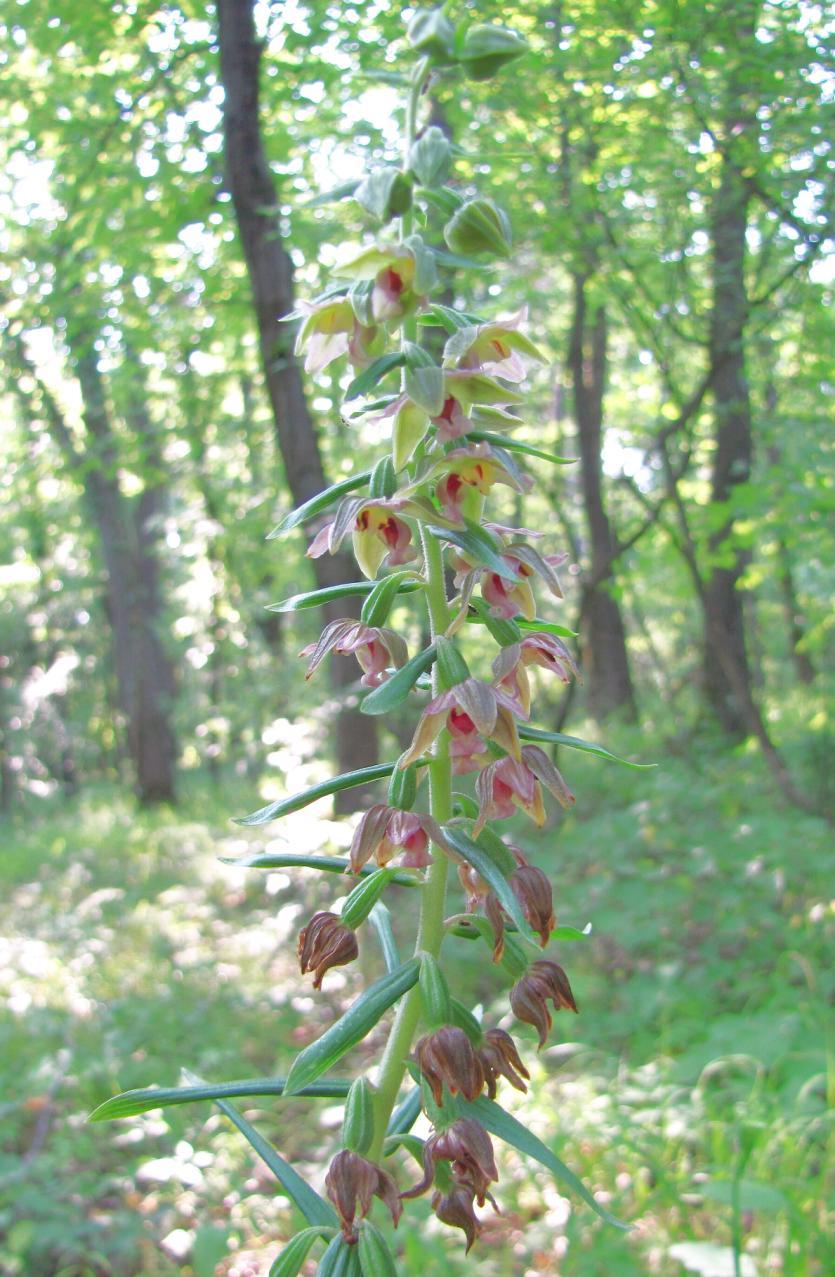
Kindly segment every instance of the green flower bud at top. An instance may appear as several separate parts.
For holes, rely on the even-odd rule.
[[[381,167],[373,170],[364,180],[356,190],[354,197],[365,210],[384,223],[407,212],[412,202],[412,182],[408,175],[393,167]]]
[[[444,14],[441,8],[418,11],[407,27],[407,38],[412,47],[438,64],[448,64],[454,61],[455,30],[451,22]]]
[[[344,1111],[342,1129],[342,1140],[345,1147],[359,1154],[365,1154],[371,1146],[374,1133],[374,1109],[372,1088],[365,1077],[359,1077],[352,1084],[347,1097]]]
[[[512,241],[510,224],[506,214],[492,200],[477,198],[465,203],[458,209],[444,229],[444,238],[449,248],[454,252],[464,254],[493,253],[501,257],[507,257],[511,251]]]
[[[476,80],[485,80],[490,78],[508,62],[526,52],[528,47],[527,42],[519,35],[508,28],[488,25],[476,25],[467,30],[457,54],[457,59],[469,77]]]
[[[449,172],[451,148],[448,140],[440,128],[431,125],[413,145],[410,152],[409,165],[412,171],[423,186],[430,187],[442,186]]]

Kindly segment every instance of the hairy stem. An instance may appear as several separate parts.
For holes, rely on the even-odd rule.
[[[368,1157],[380,1161],[387,1125],[401,1086],[412,1041],[420,1017],[421,1003],[419,987],[415,985],[400,1002],[383,1055],[375,1100],[375,1135]],[[421,895],[421,909],[415,953],[428,952],[437,958],[442,944],[448,864],[445,854],[437,846]],[[447,629],[450,619],[445,583],[443,559],[440,542],[423,526],[421,534],[425,568],[427,609],[433,641]],[[449,742],[447,732],[442,732],[429,765],[430,813],[440,824],[450,819],[452,812]],[[428,63],[423,59],[415,69],[407,105],[404,169],[408,169],[410,151],[416,135],[418,103],[426,82]],[[412,315],[403,323],[403,341],[416,341],[418,327]],[[401,238],[406,238],[411,231],[411,212],[401,218]],[[440,692],[439,673],[436,665],[433,671],[433,694]]]

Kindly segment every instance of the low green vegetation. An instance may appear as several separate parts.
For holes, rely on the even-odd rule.
[[[537,852],[556,882],[558,923],[594,926],[590,939],[558,947],[581,1006],[578,1020],[562,1013],[527,1094],[508,1103],[633,1230],[609,1229],[541,1172],[504,1149],[498,1215],[488,1211],[478,1270],[489,1277],[722,1274],[765,1274],[822,1277],[826,1270],[827,1103],[835,1088],[826,1035],[833,983],[827,962],[827,927],[832,925],[830,828],[781,804],[759,757],[743,747],[734,755],[708,739],[686,751],[647,725],[607,732],[607,745],[623,755],[660,763],[640,774],[575,752],[560,760],[582,800],[575,813],[541,833]],[[211,789],[194,786],[178,812],[141,812],[109,789],[19,815],[7,825],[2,861],[0,1062],[2,1129],[0,1164],[0,1272],[31,1277],[185,1273],[201,1277],[262,1275],[293,1227],[290,1204],[232,1126],[206,1104],[170,1108],[112,1124],[90,1125],[86,1116],[102,1100],[130,1086],[175,1085],[182,1065],[213,1081],[284,1073],[298,1047],[314,1037],[359,986],[361,975],[331,972],[315,1005],[292,964],[292,938],[306,907],[340,893],[338,880],[231,867],[218,858],[243,856],[277,836],[272,829],[243,830],[228,821],[254,806],[251,786],[232,780]],[[258,1128],[299,1166],[338,1136],[338,1111],[326,1101],[242,1102]],[[415,1271],[464,1274],[463,1248],[435,1227],[427,1205],[398,1239]],[[826,782],[826,733],[813,705],[797,707],[798,729],[781,724],[793,763],[819,797]],[[476,1002],[496,987],[480,946],[452,939],[461,948],[456,995]],[[286,836],[343,852],[345,835],[322,813]],[[361,958],[370,977],[383,967],[369,940]],[[401,1185],[417,1177],[416,1168],[398,1153]],[[411,909],[406,890],[394,888],[390,908]]]

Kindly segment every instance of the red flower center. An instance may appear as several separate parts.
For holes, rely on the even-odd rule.
[[[458,735],[468,735],[476,731],[474,721],[464,712],[454,708],[449,712],[448,723],[450,731]]]

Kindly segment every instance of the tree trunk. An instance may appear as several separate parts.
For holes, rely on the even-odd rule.
[[[805,621],[798,599],[790,553],[785,538],[779,537],[778,544],[779,580],[789,640],[791,656],[797,679],[804,684],[813,683],[815,676],[815,669],[811,659],[803,646],[805,635]]]
[[[148,454],[154,447],[150,435],[151,427],[142,405],[140,410],[145,430],[144,451],[157,473],[149,473],[144,491],[132,509],[119,488],[117,451],[102,378],[91,342],[77,343],[74,354],[83,407],[83,415],[90,442],[83,475],[84,491],[97,523],[107,578],[107,609],[113,630],[115,665],[121,707],[125,713],[129,753],[135,770],[137,794],[143,803],[172,802],[175,798],[176,739],[170,721],[175,690],[173,669],[159,634],[163,609],[157,543],[163,498],[161,462]]]
[[[602,304],[589,316],[586,293],[587,274],[574,273],[574,307],[568,359],[571,374],[581,465],[581,479],[585,512],[590,541],[591,562],[581,604],[581,649],[590,711],[599,720],[617,711],[634,720],[636,710],[625,640],[625,632],[618,603],[605,583],[615,551],[615,543],[604,502],[601,448],[607,350],[606,314]]]
[[[256,39],[253,14],[254,0],[218,0],[220,73],[224,91],[224,126],[226,171],[253,295],[264,375],[287,481],[295,505],[304,502],[327,486],[313,423],[305,399],[300,372],[292,354],[292,336],[289,326],[280,322],[294,307],[292,263],[281,242],[275,190],[264,150],[259,123],[259,70],[261,47]],[[343,704],[334,729],[337,760],[341,771],[373,764],[377,758],[376,728],[372,719]],[[345,553],[313,561],[319,588],[355,579],[356,571],[352,559]],[[340,691],[356,680],[356,670],[349,661],[332,662],[332,684]],[[359,613],[359,603],[349,600],[322,608],[325,621]],[[355,803],[357,790],[337,795],[337,809],[349,809]]]
[[[727,150],[722,153],[720,178],[710,218],[713,264],[712,306],[710,330],[711,383],[715,416],[715,445],[711,481],[711,503],[721,508],[722,522],[709,538],[710,563],[704,595],[704,688],[707,701],[727,735],[742,738],[747,729],[743,700],[750,696],[750,674],[746,649],[743,601],[737,585],[749,558],[734,542],[734,516],[732,505],[735,488],[749,479],[752,456],[751,404],[745,369],[744,341],[748,306],[745,277],[745,241],[750,193],[734,158]],[[729,71],[725,113],[725,136],[728,140],[750,122],[742,102],[745,87],[741,66]],[[753,20],[749,11],[739,23],[737,56],[753,37]],[[727,675],[728,660],[733,664],[738,676],[732,682]],[[725,660],[717,660],[717,643],[723,644]]]

